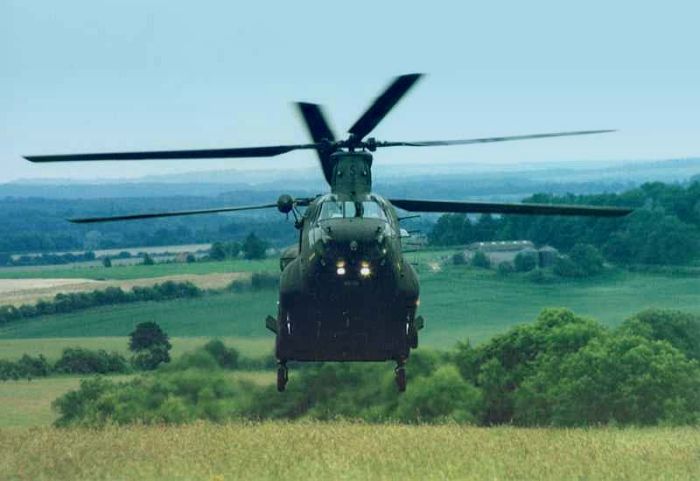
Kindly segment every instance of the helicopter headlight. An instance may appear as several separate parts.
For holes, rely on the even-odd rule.
[[[345,262],[341,260],[336,263],[336,271],[337,275],[342,276],[346,275],[346,271]]]
[[[369,277],[371,274],[371,269],[369,263],[365,261],[364,260],[361,264],[360,271],[360,275],[363,277]]]

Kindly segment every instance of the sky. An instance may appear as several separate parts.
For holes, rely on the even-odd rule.
[[[0,0],[0,182],[31,178],[107,179],[226,168],[296,168],[314,165],[315,157],[308,150],[268,159],[39,164],[24,162],[21,155],[140,150],[211,148],[307,142],[306,133],[290,102],[300,100],[323,103],[337,133],[345,132],[393,76],[416,71],[428,74],[372,134],[381,140],[433,140],[585,129],[620,129],[618,133],[596,136],[429,149],[383,149],[375,158],[384,164],[487,163],[492,165],[541,162],[658,159],[700,156],[700,60],[697,27],[700,5],[697,1],[511,1],[469,2],[317,1],[269,2],[131,0]]]

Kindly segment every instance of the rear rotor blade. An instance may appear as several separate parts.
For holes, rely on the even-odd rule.
[[[209,209],[166,212],[154,213],[132,214],[115,216],[83,218],[67,219],[73,223],[80,224],[117,221],[146,219],[179,216],[206,214],[263,209],[277,207],[277,203],[253,206],[229,207]]]
[[[484,143],[490,143],[510,141],[525,140],[547,138],[569,136],[574,136],[598,134],[614,132],[617,130],[611,129],[599,130],[577,131],[546,133],[511,136],[482,138],[455,140],[427,141],[405,142],[377,142],[376,147],[389,147],[402,146],[419,147],[438,146],[461,145]]]
[[[397,77],[373,103],[368,109],[355,123],[348,131],[359,140],[363,138],[370,133],[395,106],[399,101],[423,75],[417,73],[404,75]]]
[[[314,144],[304,144],[302,145],[289,145],[254,147],[221,149],[189,150],[167,151],[133,152],[51,155],[25,156],[25,159],[34,162],[92,161],[152,160],[171,159],[197,159],[220,158],[246,158],[275,156],[295,150],[302,149],[313,149],[318,147]]]
[[[634,209],[628,208],[547,204],[528,204],[506,203],[476,202],[442,201],[398,199],[390,199],[391,205],[412,212],[438,212],[471,213],[515,214],[532,215],[553,215],[576,216],[612,217],[620,217],[630,214]]]
[[[296,105],[303,118],[309,134],[314,143],[323,145],[323,147],[318,148],[317,151],[325,179],[330,184],[332,177],[333,166],[330,159],[330,155],[333,149],[330,144],[335,141],[335,137],[319,105],[310,103],[298,102]]]

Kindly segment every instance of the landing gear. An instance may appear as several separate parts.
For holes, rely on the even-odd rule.
[[[397,361],[397,365],[395,369],[395,379],[397,386],[399,392],[405,392],[407,382],[405,365],[405,361],[401,360]]]
[[[288,370],[286,364],[287,363],[283,361],[278,362],[277,377],[277,389],[279,393],[285,391],[288,380]]]

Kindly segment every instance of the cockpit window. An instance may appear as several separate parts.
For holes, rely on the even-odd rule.
[[[354,202],[343,202],[328,200],[321,204],[321,209],[318,221],[322,221],[335,218],[351,218],[355,217],[381,219],[386,221],[386,215],[381,205],[374,201]]]

